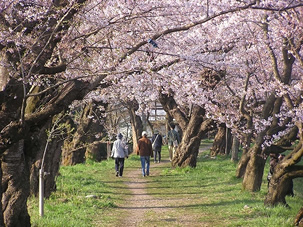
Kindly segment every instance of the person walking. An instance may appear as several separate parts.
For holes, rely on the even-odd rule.
[[[152,146],[154,154],[154,163],[160,163],[161,159],[161,150],[163,142],[162,141],[162,137],[158,131],[156,129],[155,132],[151,140],[152,144]],[[158,161],[157,159],[158,156]]]
[[[115,163],[116,177],[122,177],[123,175],[124,165],[125,157],[128,158],[128,150],[126,145],[123,140],[122,141],[123,136],[120,132],[117,137],[117,140],[114,141],[111,157],[115,159]]]
[[[142,133],[142,137],[143,138],[139,139],[137,146],[137,155],[141,155],[140,156],[142,171],[142,177],[149,176],[150,164],[150,157],[153,157],[152,147],[152,143],[151,142],[147,137],[147,133],[148,132],[144,131]]]
[[[171,123],[170,125],[170,129],[171,129],[168,133],[167,138],[169,153],[169,158],[171,162],[175,154],[176,150],[177,147],[180,142],[180,138],[179,134],[175,129],[175,124]]]

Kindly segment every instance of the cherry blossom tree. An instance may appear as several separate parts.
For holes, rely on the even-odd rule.
[[[68,23],[79,10],[81,5],[84,1],[73,1],[68,4],[62,1],[1,1],[0,6],[1,30],[0,34],[1,66],[1,130],[0,140],[2,161],[1,166],[3,174],[2,179],[2,202],[1,225],[12,226],[30,226],[30,220],[26,206],[26,202],[30,189],[29,171],[32,165],[38,164],[37,160],[31,160],[37,154],[29,148],[38,140],[34,140],[37,131],[45,129],[54,115],[67,108],[69,103],[75,99],[84,97],[89,90],[89,84],[79,81],[71,81],[63,84],[58,74],[66,69],[66,64],[61,58],[61,54],[54,51],[69,27]]]
[[[106,57],[110,54],[112,62],[116,62],[114,68],[117,74],[112,74],[105,79],[119,81],[120,90],[119,95],[123,97],[136,96],[136,100],[140,103],[146,103],[146,99],[155,99],[156,90],[161,89],[160,94],[169,94],[178,103],[168,111],[184,118],[192,105],[198,106],[206,110],[206,116],[220,123],[224,123],[238,136],[242,139],[245,151],[238,168],[242,171],[238,176],[244,176],[243,187],[249,190],[259,190],[263,173],[266,155],[265,148],[269,147],[291,127],[291,119],[284,121],[283,114],[290,114],[289,105],[295,98],[300,97],[301,80],[299,74],[301,67],[300,49],[301,26],[299,18],[302,8],[301,1],[251,2],[246,3],[234,1],[226,7],[224,0],[217,3],[205,2],[205,5],[194,1],[189,4],[181,4],[159,3],[150,8],[146,3],[131,2],[114,5],[107,5],[105,11],[113,20],[100,20],[100,29],[92,29],[95,35],[99,32],[111,35],[103,37],[102,41],[95,41],[96,45],[88,45],[83,49],[98,50],[103,52]],[[221,76],[218,84],[202,73],[205,69],[220,72]],[[172,15],[162,10],[170,8],[178,9],[176,14]],[[111,32],[105,33],[111,28],[124,33],[116,36]],[[126,24],[119,24],[115,22],[122,17],[128,19]],[[180,149],[177,153],[184,154],[184,150]],[[139,23],[141,29],[139,34],[137,28]],[[148,89],[144,89],[149,84],[153,85]],[[107,70],[113,69],[109,63]],[[255,144],[253,148],[249,149],[251,143]],[[250,171],[245,172],[247,165]],[[167,67],[171,61],[175,63]],[[182,165],[184,160],[177,164]],[[293,95],[287,97],[286,93]],[[144,78],[149,78],[149,82]],[[276,29],[281,27],[285,29]]]
[[[11,1],[0,2],[1,34],[0,32],[2,103],[0,145],[1,154],[6,153],[6,157],[21,162],[25,147],[22,141],[26,141],[33,130],[42,126],[49,117],[67,109],[74,100],[84,98],[97,87],[110,86],[122,100],[136,100],[139,105],[132,109],[135,115],[148,109],[148,102],[160,99],[167,112],[176,119],[185,133],[172,165],[179,166],[195,166],[198,146],[203,133],[215,122],[224,123],[240,139],[246,149],[240,161],[239,169],[243,170],[243,185],[245,189],[254,191],[260,188],[267,151],[297,123],[302,121],[301,93],[302,89],[302,20],[302,1],[229,1],[225,0],[215,1],[152,1],[113,1],[81,0],[69,1],[59,0],[49,1],[43,0],[21,1]],[[13,220],[24,220],[24,224],[30,222],[24,206],[14,218],[4,211],[4,221],[7,226],[13,226]],[[291,159],[290,165],[295,166],[297,161],[291,157],[301,157],[300,149],[295,149],[287,160]],[[7,205],[13,192],[9,192],[3,201],[5,210],[13,209],[12,205]],[[285,177],[292,178],[302,176],[300,166],[296,166],[297,171]],[[29,97],[36,97],[33,107],[26,110],[29,105]],[[27,189],[23,187],[24,194],[27,195]],[[20,201],[23,205],[27,197]],[[6,171],[2,164],[4,176]]]
[[[186,7],[179,5],[178,12],[182,12],[182,16],[178,18],[179,14],[174,15],[175,19],[164,24],[157,12],[153,11],[152,29],[147,29],[139,34],[126,26],[125,35],[118,37],[131,45],[119,59],[121,72],[133,73],[132,77],[122,80],[126,87],[137,86],[144,82],[143,86],[148,86],[144,78],[149,77],[153,86],[147,90],[146,94],[151,93],[148,97],[153,97],[154,90],[161,88],[160,94],[169,94],[179,104],[167,110],[186,117],[186,110],[192,105],[198,106],[206,110],[206,116],[220,123],[225,123],[241,140],[244,146],[244,152],[239,165],[239,176],[243,176],[243,185],[245,189],[255,191],[260,189],[267,153],[270,147],[287,133],[299,117],[294,117],[300,112],[302,83],[301,77],[302,67],[301,49],[302,39],[302,23],[299,18],[302,12],[302,3],[298,1],[253,2],[249,3],[232,2],[227,8],[224,1],[217,3],[208,2],[200,6],[196,3],[195,7],[190,9],[190,17]],[[224,72],[217,84],[205,76],[200,76],[205,69],[209,69],[219,72]],[[161,67],[173,61],[177,63],[167,67]],[[183,155],[185,150],[180,149],[176,154]],[[121,90],[121,94],[129,95],[128,91]],[[133,10],[140,8],[139,4],[134,6]],[[300,170],[295,177],[301,176]],[[137,95],[139,101],[142,96]],[[137,34],[129,37],[129,34]],[[115,49],[112,45],[110,50]],[[130,9],[123,7],[126,11]],[[250,148],[251,143],[255,145]]]

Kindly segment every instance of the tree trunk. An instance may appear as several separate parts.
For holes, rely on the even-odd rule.
[[[268,206],[274,206],[278,204],[280,204],[287,205],[286,200],[285,198],[289,191],[290,187],[291,184],[292,186],[292,179],[286,177],[286,175],[283,175],[283,176],[277,179],[276,177],[272,177],[269,184],[268,192],[265,199],[264,204]]]
[[[296,216],[295,221],[295,225],[301,227],[303,227],[303,207],[301,207],[301,208]]]
[[[172,161],[172,166],[174,167],[178,166],[183,167],[189,166],[192,167],[196,167],[197,158],[201,141],[207,132],[211,130],[214,126],[213,121],[209,119],[203,121],[203,115],[201,114],[204,110],[196,105],[195,107],[187,127],[182,132],[182,138],[181,142],[177,148],[175,156]]]
[[[188,166],[192,167],[196,167],[197,157],[198,155],[201,138],[194,136],[188,132],[186,131],[183,136],[183,137],[182,141],[178,147],[175,155],[172,161],[172,166],[176,167],[177,166],[184,167]]]
[[[201,125],[203,121],[203,115],[204,111],[201,107],[195,106],[191,115],[190,120],[187,125],[187,127],[182,130],[183,134],[183,136],[179,145],[177,149],[174,157],[172,161],[172,166],[176,166],[185,167],[185,166],[196,167],[197,155],[198,155],[200,143],[202,138],[201,135],[199,137]],[[176,118],[177,122],[182,119],[177,119]]]
[[[129,101],[126,103],[129,114],[132,127],[132,133],[133,147],[133,151],[135,152],[137,148],[137,142],[140,137],[142,132],[143,132],[143,124],[141,119],[137,114],[136,116],[136,112],[139,108],[138,102],[135,100],[131,100],[133,101]]]
[[[93,160],[99,162],[103,159],[106,159],[107,157],[107,144],[104,142],[100,141],[96,141],[88,145],[87,149],[86,147],[85,159],[88,160],[88,159]]]
[[[4,227],[5,225],[4,226],[4,222],[3,211],[2,213],[3,209],[2,209],[3,207],[2,202],[1,200],[0,207],[1,210],[0,215],[0,227]],[[0,160],[1,167],[0,171],[0,175],[2,181],[3,180],[2,165],[2,161]],[[2,183],[1,181],[0,187],[0,191],[1,195],[3,194],[3,190]]]
[[[209,130],[213,129],[214,125],[213,121],[209,119],[204,120],[205,111],[204,109],[196,105],[192,107],[191,113],[186,116],[178,107],[175,101],[171,95],[159,93],[159,100],[162,105],[163,109],[171,116],[176,120],[181,130],[183,135],[180,143],[177,149],[174,157],[172,161],[172,166],[174,167],[178,166],[183,167],[187,166],[194,167],[196,166],[197,157],[201,140],[206,134]]]
[[[31,137],[27,140],[25,140],[25,152],[29,154],[30,152],[33,156],[27,157],[27,162],[30,167],[30,194],[38,197],[39,191],[39,170],[41,167],[41,163],[43,155],[47,140],[46,130],[51,127],[51,119],[39,130],[31,132]],[[62,141],[57,139],[58,138],[53,138],[49,143],[46,152],[44,164],[44,170],[47,174],[44,179],[44,195],[47,199],[52,192],[56,190],[56,184],[55,179],[58,174],[61,156],[61,147],[63,143]]]
[[[8,150],[3,154],[2,163],[3,176],[2,177],[2,188],[3,192],[2,197],[2,208],[5,226],[10,227],[24,227],[31,226],[30,219],[27,208],[27,199],[29,195],[29,172],[25,162],[24,153],[24,141],[22,140],[15,144]]]
[[[22,223],[22,226],[30,225],[28,214],[26,207],[26,201],[30,190],[29,183],[30,182],[29,171],[25,167],[24,160],[34,164],[32,171],[32,179],[37,175],[36,171],[39,165],[39,160],[30,160],[37,155],[33,150],[27,149],[20,154],[16,150],[15,145],[24,140],[26,143],[29,141],[33,131],[44,127],[45,123],[53,116],[63,110],[68,108],[68,106],[73,100],[82,99],[86,93],[92,89],[87,82],[73,81],[64,85],[61,90],[59,89],[52,99],[47,102],[44,106],[44,108],[31,114],[25,115],[25,120],[23,126],[19,120],[20,116],[20,111],[16,110],[17,106],[11,105],[6,106],[10,108],[1,109],[0,114],[2,116],[9,116],[8,118],[4,117],[5,121],[1,121],[0,154],[5,156],[9,161],[7,162],[5,158],[2,161],[3,181],[3,211],[4,221],[7,226],[19,226],[17,222]],[[15,81],[16,84],[0,93],[0,99],[9,102],[5,97],[14,97],[15,91],[12,90],[19,88],[18,83],[20,82]],[[47,165],[51,172],[56,170],[52,165],[57,165],[56,160],[59,156],[55,156],[53,160],[53,164]],[[48,181],[48,177],[45,184],[53,185],[52,180]],[[18,95],[14,103],[20,99]],[[22,156],[21,160],[17,160],[18,156]],[[47,185],[46,189],[53,187]],[[11,163],[11,159],[17,159],[12,162]],[[55,174],[50,177],[54,178]]]
[[[245,136],[245,139],[243,145],[243,150],[242,155],[238,164],[236,172],[236,177],[239,178],[243,178],[247,167],[247,165],[250,159],[249,150],[249,149],[251,142],[252,138],[252,134],[250,133]],[[248,126],[250,126],[250,121]]]
[[[74,165],[79,163],[83,163],[85,160],[86,147],[85,144],[87,133],[89,131],[91,124],[92,120],[91,116],[93,111],[92,103],[90,103],[84,107],[81,114],[81,118],[79,126],[77,127],[77,131],[74,133],[71,141],[67,140],[64,141],[64,145],[62,148],[62,164],[66,166],[69,165]]]
[[[259,191],[261,187],[264,170],[264,168],[266,161],[260,154],[260,152],[259,147],[255,145],[249,152],[250,156],[249,162],[248,162],[244,176],[242,185],[244,189],[250,191]]]
[[[277,124],[277,120],[275,114],[279,113],[282,102],[282,98],[276,98],[273,91],[262,108],[262,117],[265,119],[272,115],[274,116],[274,120],[272,122],[270,126],[266,127],[263,131],[259,132],[255,140],[254,147],[250,148],[247,154],[250,156],[244,175],[243,181],[242,185],[245,190],[252,191],[259,191],[261,187],[264,170],[265,162],[265,156],[262,152],[262,145],[265,140],[265,135],[269,137],[274,134],[271,133],[277,133],[276,129],[279,128]],[[270,108],[273,111],[269,111]]]
[[[301,159],[303,155],[303,151],[302,140],[300,142],[290,154],[289,154],[276,165],[271,179],[270,179],[268,192],[265,200],[263,204],[270,206],[274,206],[280,204],[287,205],[285,197],[287,195],[292,195],[292,179],[298,177],[303,177],[303,166],[299,165],[296,165]]]
[[[231,130],[228,128],[226,128],[226,133],[225,138],[226,142],[225,149],[225,155],[229,155],[231,150],[232,144],[232,137]]]
[[[23,45],[19,46],[24,52],[20,53],[12,39],[9,45],[15,46],[11,49],[18,55],[7,52],[8,47],[1,46],[1,62],[5,61],[5,56],[10,58],[6,62],[5,67],[5,71],[1,66],[0,73],[1,86],[0,97],[1,108],[0,113],[0,153],[2,161],[1,165],[3,173],[2,180],[2,209],[5,226],[22,227],[30,226],[30,219],[27,210],[27,200],[29,193],[29,170],[26,162],[36,154],[26,153],[24,146],[25,140],[31,137],[32,130],[42,127],[49,118],[67,108],[71,101],[82,98],[95,87],[86,82],[76,81],[72,81],[62,86],[54,93],[43,93],[50,97],[43,107],[31,114],[23,116],[23,111],[22,104],[24,96],[24,81],[21,74],[18,79],[17,76],[22,71],[23,75],[37,75],[41,72],[48,73],[45,66],[48,61],[52,58],[53,52],[61,38],[67,33],[70,23],[68,23],[84,4],[79,4],[79,7],[70,8],[67,4],[65,11],[60,4],[60,10],[55,10],[56,6],[54,2],[54,7],[49,7],[51,9],[39,23],[30,23],[31,30],[35,32],[24,33],[25,38],[38,40],[35,44],[36,47],[44,47],[39,50],[28,51]],[[8,81],[8,73],[17,79]],[[6,23],[4,29],[10,30],[10,23]],[[65,26],[58,26],[61,22],[64,17]],[[51,16],[53,18],[59,18],[57,21],[46,19]],[[85,3],[85,0],[79,0],[78,3]],[[22,65],[20,62],[21,58],[18,54],[22,55]],[[15,2],[8,7],[14,7]],[[2,216],[0,219],[0,225],[2,225]],[[28,52],[27,56],[21,54]],[[27,27],[19,27],[24,30]],[[18,20],[22,18],[14,18]],[[13,86],[6,86],[8,84]],[[46,22],[41,24],[42,21]]]
[[[238,164],[236,172],[236,177],[239,178],[243,178],[245,174],[246,169],[250,159],[250,155],[246,151],[245,154],[243,150],[243,153]]]
[[[232,145],[232,149],[231,160],[235,162],[237,162],[239,160],[238,157],[240,143],[239,139],[235,136],[234,135]]]
[[[149,119],[149,114],[148,112],[146,119],[147,125],[150,127],[152,135],[154,134],[154,127],[150,120]]]
[[[225,154],[226,140],[226,128],[225,124],[221,124],[218,126],[218,130],[215,136],[212,148],[210,150],[210,154],[211,156],[215,156],[219,154]]]

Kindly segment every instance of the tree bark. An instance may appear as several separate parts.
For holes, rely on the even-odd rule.
[[[269,116],[273,116],[273,120],[270,126],[268,126],[262,131],[258,134],[254,144],[252,148],[250,148],[247,154],[250,156],[244,173],[244,176],[242,185],[245,190],[252,191],[259,191],[261,187],[264,170],[265,162],[266,158],[264,153],[262,151],[262,145],[265,140],[265,135],[269,137],[273,135],[273,133],[277,133],[277,130],[282,128],[277,126],[277,119],[275,115],[280,112],[280,108],[282,104],[282,98],[276,98],[273,92],[267,100],[263,108],[262,117],[267,120]],[[268,110],[271,109],[271,111]]]
[[[2,227],[6,226],[4,224],[4,220],[3,213],[4,212],[0,212],[0,226]],[[1,177],[0,179],[3,180],[2,166],[2,162],[0,159],[0,168],[1,166],[0,171],[0,177]],[[2,183],[1,181],[0,188],[1,195],[3,195],[3,188]],[[1,211],[3,211],[3,208],[2,201],[1,199],[0,207]]]
[[[303,207],[301,207],[301,208],[296,216],[295,221],[295,226],[303,227]]]
[[[139,108],[139,105],[137,101],[135,100],[131,100],[125,103],[128,110],[130,116],[130,120],[132,129],[132,135],[133,147],[133,151],[136,151],[137,147],[137,143],[143,131],[143,124],[141,119],[137,114],[136,116],[136,112]]]
[[[239,160],[238,157],[240,142],[238,138],[234,136],[233,135],[232,150],[231,160],[235,162],[237,162]]]
[[[81,113],[80,121],[75,133],[72,134],[72,139],[71,141],[68,139],[64,141],[64,144],[62,148],[62,165],[66,166],[70,165],[74,165],[80,163],[84,163],[85,159],[86,146],[85,143],[87,134],[90,128],[92,122],[92,118],[88,117],[92,115],[93,110],[92,103],[87,104],[89,105],[85,105]]]
[[[27,226],[31,224],[28,216],[27,207],[19,204],[26,204],[30,189],[29,184],[31,178],[33,185],[38,183],[33,180],[38,176],[37,169],[39,165],[41,157],[41,152],[40,156],[28,147],[32,144],[31,137],[33,132],[43,129],[50,117],[66,109],[71,102],[76,99],[82,99],[89,90],[91,89],[88,83],[73,81],[67,84],[45,105],[43,110],[31,114],[27,114],[23,126],[18,119],[12,121],[2,129],[1,136],[0,153],[6,157],[14,159],[13,163],[6,163],[5,158],[2,162],[3,174],[3,185],[7,185],[3,188],[4,192],[3,203],[3,212],[5,225],[10,226],[17,226],[19,225],[14,223],[22,219],[22,226]],[[50,155],[54,155],[48,160],[52,163],[47,164],[46,172],[48,171],[52,174],[47,177],[45,182],[46,186],[46,197],[54,186],[54,180],[57,170],[59,156],[57,152],[59,147],[55,147],[50,153]],[[21,149],[16,149],[14,144],[19,144],[19,141],[25,141],[26,145],[22,154],[26,155],[25,157],[19,154]],[[32,171],[30,179],[28,170],[25,171],[25,167],[24,160],[32,164],[31,169]],[[16,172],[12,172],[12,168],[8,168],[13,164]],[[36,186],[33,186],[32,192],[36,194]],[[6,112],[13,111],[16,109],[12,106],[13,110],[7,108]],[[5,95],[8,90],[4,90],[1,95]],[[60,143],[59,143],[53,146],[60,146]],[[44,147],[42,143],[38,143]],[[14,193],[14,197],[10,195]],[[33,159],[38,158],[37,161]]]
[[[219,154],[223,155],[225,154],[226,144],[226,128],[225,124],[220,124],[218,127],[218,129],[214,139],[213,145],[211,149],[210,150],[210,154],[211,156],[215,156]]]
[[[239,162],[238,163],[237,169],[236,172],[236,177],[239,178],[243,178],[248,164],[250,159],[250,154],[249,156],[248,152],[244,152],[244,149],[243,152]]]
[[[0,154],[2,158],[1,166],[3,171],[2,184],[3,193],[2,200],[2,204],[3,218],[5,226],[30,226],[30,219],[28,215],[26,204],[30,189],[29,183],[30,181],[28,163],[34,163],[38,167],[40,162],[34,158],[37,154],[27,148],[33,131],[39,131],[52,116],[68,108],[68,105],[74,100],[81,99],[96,86],[96,81],[91,83],[79,81],[72,81],[62,86],[54,94],[48,93],[50,98],[41,109],[24,116],[22,103],[28,98],[25,93],[28,88],[23,84],[22,75],[37,75],[40,73],[55,73],[65,69],[65,67],[55,67],[55,72],[50,68],[45,67],[46,63],[51,60],[55,48],[70,26],[69,22],[82,6],[85,0],[77,0],[71,9],[67,4],[60,5],[62,1],[56,1],[53,7],[49,7],[49,11],[45,13],[45,17],[40,20],[34,20],[30,23],[24,21],[22,17],[25,14],[13,13],[14,21],[20,21],[20,28],[27,32],[22,33],[29,39],[35,39],[35,45],[30,47],[30,50],[25,46],[14,44],[12,39],[10,42],[3,42],[2,45],[10,44],[10,47],[1,46],[1,59],[7,62],[5,70],[1,66],[0,71],[1,86],[0,97],[1,108],[0,113]],[[5,29],[10,30],[14,23],[2,23]],[[7,8],[9,12],[17,10],[12,2]],[[18,79],[9,79],[8,73]],[[64,21],[64,26],[59,26],[60,20]],[[11,52],[7,52],[7,48],[11,48]],[[61,10],[56,10],[56,7],[61,7]],[[0,218],[0,226],[2,223],[2,218]],[[5,10],[2,12],[5,17]],[[23,53],[29,53],[24,56]],[[59,18],[57,22],[55,18]]]
[[[10,227],[25,227],[30,226],[30,218],[27,209],[27,199],[29,195],[29,172],[25,161],[24,154],[24,142],[25,141],[21,140],[12,146],[3,154],[2,163],[1,167],[3,172],[2,181],[2,208],[5,226]]]
[[[93,160],[99,162],[103,159],[103,160],[107,158],[107,143],[100,141],[95,141],[92,143],[90,143],[86,149],[85,158],[85,160]]]
[[[176,153],[172,161],[172,166],[176,166],[185,167],[185,166],[196,167],[196,163],[200,145],[202,137],[199,137],[200,132],[200,128],[203,121],[203,109],[197,106],[194,109],[189,122],[186,128],[182,130],[183,132],[183,136],[181,142],[177,148]]]
[[[286,195],[288,194],[290,187],[290,186],[292,183],[292,179],[286,177],[288,176],[286,174],[278,178],[276,177],[272,177],[270,181],[269,186],[268,192],[266,197],[264,203],[266,206],[274,206],[278,204],[280,204],[287,205],[286,200]],[[275,170],[276,168],[277,175],[280,170],[276,167]]]
[[[198,106],[193,106],[191,113],[186,116],[178,107],[172,95],[170,95],[159,93],[159,100],[163,108],[167,113],[175,119],[182,132],[181,142],[178,146],[174,157],[172,161],[172,166],[174,167],[178,166],[183,167],[187,166],[194,167],[196,166],[197,157],[201,140],[205,135],[209,131],[214,128],[214,124],[212,120],[208,119],[204,119],[205,111],[204,109]]]
[[[51,119],[39,130],[31,132],[32,136],[25,141],[25,153],[32,154],[26,158],[28,165],[30,168],[30,195],[38,196],[39,192],[39,170],[41,167],[41,163],[43,155],[47,140],[46,130],[48,130],[51,126]],[[61,147],[63,142],[57,138],[53,138],[49,143],[46,152],[45,159],[43,169],[47,173],[44,178],[44,195],[47,199],[51,194],[52,192],[56,190],[56,184],[55,180],[58,174],[59,169],[60,165],[61,153]]]
[[[255,146],[249,151],[253,154],[257,154],[255,155],[250,155],[249,161],[248,161],[242,184],[245,189],[249,191],[259,191],[262,183],[263,174],[264,172],[264,168],[266,161],[260,154],[259,147]]]
[[[267,195],[265,199],[264,204],[268,206],[275,206],[281,204],[287,205],[285,197],[290,194],[291,187],[292,183],[292,179],[299,177],[303,177],[303,166],[296,165],[301,159],[303,155],[303,151],[302,140],[291,153],[286,156],[283,160],[278,163],[274,169],[274,172],[271,179],[269,183],[269,187]]]
[[[264,168],[265,160],[265,155],[262,151],[262,145],[265,140],[264,136],[270,137],[275,134],[281,131],[285,130],[286,126],[290,119],[287,119],[283,122],[284,126],[279,126],[279,120],[281,120],[277,116],[280,112],[281,107],[284,101],[288,107],[288,108],[292,109],[294,107],[290,100],[286,95],[282,97],[277,97],[275,91],[272,91],[268,97],[267,97],[263,106],[261,117],[266,120],[272,117],[271,125],[264,128],[264,130],[257,135],[254,146],[249,150],[248,154],[250,158],[244,174],[243,185],[243,189],[251,191],[255,191],[259,190],[261,186]],[[283,59],[282,59],[284,67],[283,73],[279,74],[278,70],[275,69],[277,57],[271,50],[270,53],[272,61],[272,65],[275,73],[275,79],[280,82],[286,85],[290,83],[292,75],[292,66],[294,62],[295,58],[289,50],[287,45],[283,45],[282,50]],[[267,27],[264,27],[265,35],[268,32]],[[289,180],[285,179],[285,183]],[[269,44],[268,49],[270,50]]]
[[[232,137],[231,130],[228,128],[226,128],[226,133],[225,138],[226,142],[225,149],[225,155],[229,155],[231,150],[232,144]]]

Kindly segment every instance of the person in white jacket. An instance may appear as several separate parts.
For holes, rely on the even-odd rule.
[[[119,133],[116,140],[113,145],[111,157],[115,159],[115,163],[116,177],[122,177],[123,174],[124,164],[125,157],[128,158],[128,150],[126,145],[123,140],[122,141],[123,135],[120,133]]]

